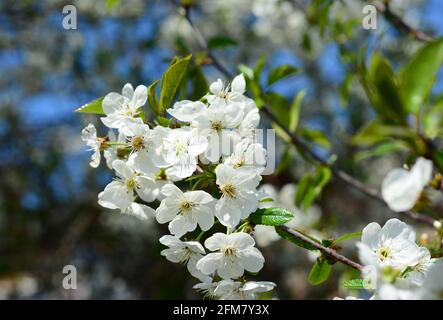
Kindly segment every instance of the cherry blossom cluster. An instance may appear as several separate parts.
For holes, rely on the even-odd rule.
[[[443,258],[432,258],[429,249],[416,243],[416,233],[409,225],[397,219],[389,219],[382,228],[378,223],[371,223],[363,229],[361,241],[357,244],[360,260],[364,267],[363,274],[367,288],[373,290],[374,294],[371,299],[391,300],[406,299],[443,299]],[[430,190],[426,190],[431,180],[433,168],[431,161],[420,157],[413,166],[408,170],[401,168],[394,169],[388,173],[382,184],[382,195],[387,204],[393,211],[402,212],[421,207],[423,201],[427,199]],[[436,221],[434,227],[441,229],[441,221]],[[345,299],[356,299],[351,296]]]
[[[167,247],[160,253],[170,262],[186,264],[190,274],[202,282],[194,287],[209,297],[224,299],[253,299],[258,293],[270,291],[275,287],[275,283],[246,281],[244,275],[245,271],[256,273],[263,267],[264,257],[255,246],[255,241],[241,222],[259,207],[260,194],[257,190],[266,161],[266,153],[262,144],[257,142],[255,131],[260,121],[258,110],[254,101],[245,96],[245,81],[243,75],[239,75],[227,87],[220,79],[210,85],[210,92],[198,101],[179,101],[166,111],[171,117],[168,124],[154,126],[145,117],[143,107],[147,101],[147,87],[140,85],[134,89],[129,83],[124,86],[121,94],[113,92],[105,96],[102,103],[104,115],[101,122],[110,130],[105,137],[98,136],[96,128],[90,123],[82,132],[82,138],[93,152],[90,163],[91,167],[98,167],[103,153],[107,166],[115,172],[115,177],[98,196],[98,202],[101,206],[143,219],[154,217],[161,224],[168,224],[169,234],[160,238],[160,242]],[[222,229],[226,232],[216,232],[212,229]]]
[[[409,225],[397,219],[389,219],[382,228],[378,223],[371,223],[363,229],[361,241],[357,243],[360,260],[364,266],[363,273],[365,288],[374,293],[370,300],[398,300],[439,299],[443,298],[443,258],[432,258],[429,249],[416,243],[416,233]],[[345,300],[353,300],[358,298],[348,296]]]

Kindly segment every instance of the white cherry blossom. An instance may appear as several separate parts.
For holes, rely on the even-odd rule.
[[[190,122],[194,120],[206,111],[207,108],[205,104],[199,101],[194,101],[185,100],[177,102],[173,105],[173,108],[167,109],[168,113],[178,120],[184,122]]]
[[[233,153],[229,157],[225,159],[224,163],[233,167],[240,170],[251,170],[257,172],[258,174],[262,173],[266,164],[266,152],[262,145],[258,143],[253,143],[253,141],[247,138],[246,138],[236,145]]]
[[[211,251],[217,251],[208,254],[198,261],[197,268],[205,274],[210,275],[216,271],[221,278],[226,279],[234,279],[242,276],[245,270],[252,272],[258,272],[263,266],[264,258],[260,251],[254,247],[255,243],[254,239],[247,233],[240,232],[227,235],[222,233],[217,233],[205,240],[205,247]]]
[[[145,215],[155,215],[155,211],[149,207],[144,205],[134,205],[136,196],[137,194],[143,201],[150,202],[155,199],[155,183],[151,178],[142,175],[134,170],[132,162],[127,163],[121,160],[115,160],[113,163],[113,167],[117,174],[117,178],[106,186],[104,190],[98,196],[98,203],[105,208],[114,209],[121,209],[122,213],[133,214],[140,217],[145,213]]]
[[[106,116],[101,118],[102,122],[109,128],[123,128],[127,124],[135,121],[140,114],[141,108],[147,101],[147,89],[145,85],[140,85],[134,90],[131,84],[127,83],[122,90],[122,94],[112,92],[106,95],[102,103],[103,110]]]
[[[163,148],[162,153],[164,159],[169,166],[166,170],[166,174],[182,179],[191,176],[197,168],[197,157],[205,151],[207,147],[207,141],[205,137],[196,135],[194,131],[189,127],[183,127],[181,128],[167,131],[167,135],[163,139]]]
[[[406,224],[397,219],[389,219],[382,228],[378,223],[371,223],[363,229],[361,242],[357,244],[359,251],[359,255],[361,262],[365,265],[371,265],[380,268],[390,267],[402,271],[409,267],[413,267],[419,262],[420,254],[420,250],[418,246],[415,242],[415,232]]]
[[[156,215],[158,223],[163,223],[170,222],[168,227],[169,227],[170,232],[179,238],[188,232],[194,231],[198,224],[202,231],[207,231],[214,225],[214,210],[213,205],[214,197],[203,191],[189,191],[184,193],[177,187],[173,184],[168,184],[163,187],[161,191],[165,197],[156,211]]]
[[[411,210],[415,205],[419,198],[425,186],[428,184],[432,174],[432,161],[423,158],[419,158],[411,169],[410,171],[399,168],[394,169],[387,174],[382,184],[382,197],[388,205],[393,211],[400,212]]]
[[[230,85],[225,85],[221,79],[211,83],[209,89],[211,94],[208,94],[206,97],[209,103],[212,104],[222,105],[223,106],[227,104],[232,103],[243,102],[244,94],[246,90],[246,82],[242,73],[234,78]]]
[[[89,151],[93,151],[93,154],[92,154],[90,163],[91,167],[96,168],[99,166],[101,158],[100,151],[102,149],[106,142],[105,138],[98,138],[97,136],[97,132],[95,127],[93,124],[89,124],[82,130],[81,135],[81,139],[90,147]]]
[[[216,205],[216,210],[215,214],[222,224],[229,227],[235,227],[239,222],[257,209],[258,205],[258,197],[256,189],[262,177],[256,173],[250,172],[239,171],[228,165],[224,164],[221,164],[216,167],[216,183],[218,186],[222,195]]]
[[[186,264],[188,270],[191,275],[197,278],[201,281],[206,282],[211,281],[210,277],[204,274],[196,268],[197,261],[202,258],[205,253],[203,246],[197,241],[182,241],[176,237],[169,235],[165,235],[159,239],[160,243],[170,248],[162,250],[160,254],[165,257],[169,261],[175,263],[181,263]]]

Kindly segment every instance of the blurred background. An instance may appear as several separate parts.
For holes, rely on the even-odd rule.
[[[201,54],[193,32],[184,16],[180,1],[106,0],[85,0],[2,0],[0,7],[0,299],[130,299],[201,298],[192,288],[196,282],[181,265],[169,263],[159,254],[163,247],[157,241],[167,230],[153,221],[141,221],[97,206],[97,195],[112,178],[112,174],[103,164],[96,171],[88,165],[90,154],[80,140],[80,131],[88,123],[95,123],[101,129],[98,117],[74,113],[74,109],[113,90],[119,92],[125,83],[148,85],[161,76],[174,56],[192,52],[197,59]],[[214,54],[234,73],[240,64],[253,67],[261,57],[266,57],[264,76],[272,67],[288,63],[304,71],[273,86],[272,91],[290,100],[301,90],[306,90],[301,121],[307,131],[317,135],[316,151],[324,156],[337,155],[337,165],[377,189],[383,177],[390,168],[401,165],[403,158],[392,155],[380,157],[359,153],[358,158],[348,139],[374,115],[356,75],[357,56],[361,47],[381,50],[395,67],[405,62],[421,44],[407,35],[397,31],[379,15],[376,30],[363,30],[361,26],[365,1],[217,0],[189,0],[181,2],[191,5],[191,17],[207,39]],[[322,286],[311,287],[306,280],[315,256],[262,230],[256,237],[266,258],[265,268],[253,279],[276,281],[275,296],[281,299],[329,299],[342,293],[339,283],[356,275],[340,267],[334,268],[332,277]],[[384,222],[390,215],[387,209],[333,179],[311,210],[299,212],[298,225],[326,238],[360,230],[371,221]],[[294,210],[294,184],[310,166],[281,142],[277,149],[280,166],[278,175],[265,177],[266,188],[280,204]],[[443,36],[443,1],[391,0],[391,8],[409,24],[434,36]],[[78,290],[63,290],[63,267],[69,263],[77,267]],[[77,10],[77,30],[63,29],[63,6],[73,4]],[[222,76],[209,62],[202,59],[200,68],[210,82]],[[351,242],[343,250],[355,259],[355,245]],[[443,92],[442,72],[434,91]],[[263,127],[270,125],[262,118]]]

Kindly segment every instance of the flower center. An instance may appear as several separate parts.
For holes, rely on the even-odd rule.
[[[145,148],[145,141],[143,136],[134,136],[131,140],[132,149],[136,151],[139,151]]]
[[[175,149],[176,155],[178,155],[186,153],[188,145],[186,143],[180,142],[177,141],[175,145]]]
[[[189,211],[196,205],[186,200],[184,200],[184,201],[180,203],[180,212],[181,214],[185,214],[189,213]]]
[[[245,161],[244,159],[240,159],[236,161],[234,165],[234,168],[238,168],[243,166],[245,165]]]
[[[391,257],[391,251],[389,247],[383,247],[379,249],[378,248],[377,254],[380,260],[383,261]]]
[[[230,184],[225,184],[220,187],[220,189],[223,194],[224,195],[230,198],[235,198],[236,194],[236,189],[234,185]]]
[[[109,148],[108,139],[104,137],[98,137],[97,139],[99,143],[99,148],[101,151],[105,150]]]
[[[219,121],[213,121],[215,122],[211,122],[211,128],[216,131],[219,132],[223,129],[223,126],[221,122]]]
[[[222,251],[225,256],[231,257],[235,256],[236,249],[231,245],[229,245],[225,247]]]
[[[130,189],[138,188],[138,184],[134,177],[127,179],[125,182],[127,188]]]

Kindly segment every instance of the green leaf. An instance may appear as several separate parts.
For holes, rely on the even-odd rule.
[[[302,240],[293,236],[293,235],[284,229],[279,227],[275,227],[275,229],[278,235],[283,238],[289,241],[302,248],[313,251],[317,250],[316,248],[309,243]]]
[[[318,130],[305,128],[301,128],[300,130],[300,134],[302,138],[312,143],[314,143],[323,147],[329,150],[331,148],[331,144],[328,138],[322,131]]]
[[[354,289],[365,289],[365,283],[364,279],[352,279],[344,282],[344,286],[345,288]]]
[[[238,43],[237,41],[229,37],[221,36],[217,36],[210,38],[208,41],[208,48],[211,49],[215,49],[222,48],[230,46],[237,45]]]
[[[370,122],[365,126],[357,132],[357,134],[352,137],[350,141],[351,144],[364,146],[371,145],[384,141],[388,139],[399,139],[405,141],[412,141],[416,139],[416,133],[409,128],[401,126],[393,125],[388,125],[376,120]]]
[[[430,93],[438,72],[443,61],[443,37],[433,42],[425,45],[424,45],[412,58],[403,70],[401,78],[402,97],[408,111],[414,113],[419,112],[420,108],[426,101]]]
[[[382,121],[392,123],[405,124],[406,113],[400,93],[398,82],[394,74],[391,66],[387,60],[383,58],[381,54],[377,52],[373,55],[367,70],[364,60],[364,53],[362,50],[361,54],[359,68],[360,80],[365,91],[374,109]]]
[[[158,116],[156,121],[160,126],[167,127],[169,126],[169,121],[170,123],[169,119],[166,118],[161,116]]]
[[[263,97],[267,105],[269,105],[277,119],[286,127],[288,127],[289,123],[289,119],[288,114],[290,106],[289,102],[288,101],[285,97],[280,94],[273,92],[269,92],[265,94],[264,93]]]
[[[333,247],[342,242],[345,241],[349,240],[354,238],[361,237],[362,233],[361,231],[359,232],[357,232],[345,234],[332,241],[331,245],[329,246]]]
[[[208,82],[207,81],[200,67],[195,67],[192,71],[190,75],[190,77],[194,80],[192,81],[193,85],[192,95],[193,99],[200,99],[205,95],[206,95],[209,90]]]
[[[160,95],[160,102],[159,115],[163,115],[165,110],[170,107],[181,81],[185,73],[186,73],[187,67],[192,56],[188,55],[187,57],[180,59],[176,59],[170,66],[163,75],[161,80]]]
[[[155,80],[147,89],[148,93],[148,102],[151,108],[157,116],[158,115],[160,114],[160,107],[156,94],[155,90],[160,81],[159,80]]]
[[[396,151],[406,151],[410,148],[403,142],[398,140],[393,140],[395,141],[390,141],[382,142],[367,150],[360,151],[355,154],[355,162],[359,162],[365,159],[373,157],[380,157],[392,153]]]
[[[267,83],[268,87],[269,86],[282,79],[289,76],[297,74],[299,72],[299,68],[289,65],[281,65],[271,70],[268,76]]]
[[[102,105],[102,104],[104,97],[100,97],[76,109],[75,112],[87,113],[98,114],[106,114],[103,112]]]
[[[328,278],[330,274],[332,267],[327,261],[319,261],[319,259],[317,259],[317,260],[310,272],[308,278],[309,283],[312,285],[318,285],[326,281]]]
[[[323,166],[319,166],[313,174],[308,174],[303,177],[300,181],[297,188],[295,203],[298,208],[306,209],[310,207],[318,196],[320,195],[324,187],[329,181],[332,175],[331,170],[327,167]]]
[[[278,226],[286,223],[290,221],[294,216],[291,212],[287,210],[282,208],[278,208],[275,207],[273,208],[258,209],[248,217],[254,224],[258,224],[272,226]]]
[[[294,99],[292,103],[290,108],[289,121],[289,125],[288,127],[289,129],[293,134],[296,130],[298,125],[302,101],[306,94],[306,90],[301,90]]]
[[[277,167],[275,171],[275,175],[277,175],[277,176],[286,170],[291,164],[292,163],[291,148],[290,146],[287,146],[284,151],[281,157]]]

